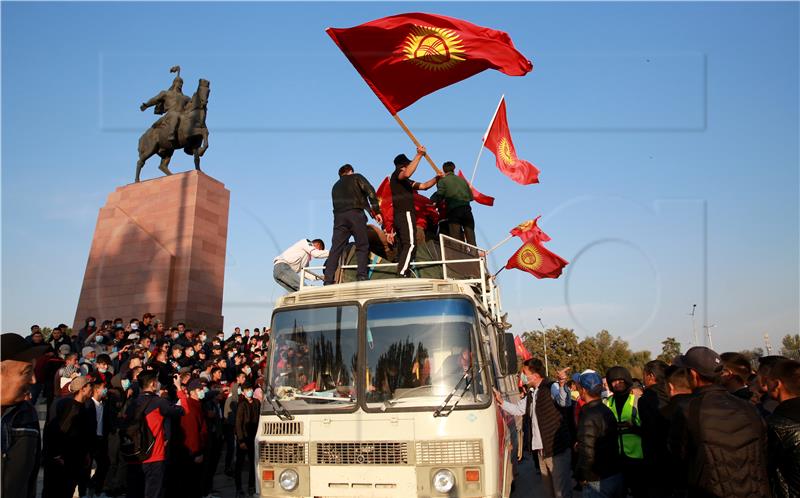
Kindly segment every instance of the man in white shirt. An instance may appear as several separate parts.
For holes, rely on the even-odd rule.
[[[301,239],[287,249],[273,260],[274,265],[273,274],[275,281],[289,292],[293,292],[299,290],[300,284],[299,272],[309,264],[311,258],[315,258],[324,259],[328,257],[329,253],[325,248],[324,242],[320,239],[309,240],[307,239]]]

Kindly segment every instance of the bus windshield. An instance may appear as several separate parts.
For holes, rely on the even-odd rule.
[[[317,409],[332,410],[352,408],[355,402],[355,373],[357,366],[357,353],[358,307],[354,305],[299,309],[276,312],[273,319],[272,332],[272,346],[269,379],[277,397],[289,412],[296,410],[313,410]]]
[[[464,299],[435,299],[371,304],[367,306],[366,321],[366,401],[369,408],[403,409],[437,406],[454,389],[459,396],[468,385],[458,406],[483,404],[489,401],[473,340],[474,310],[470,302]]]

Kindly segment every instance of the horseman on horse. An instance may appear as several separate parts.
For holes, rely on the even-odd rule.
[[[169,71],[178,73],[170,88],[140,105],[141,112],[155,105],[154,113],[162,115],[139,139],[139,158],[137,165],[135,181],[140,182],[140,173],[145,161],[157,153],[162,159],[159,169],[167,175],[171,175],[168,165],[174,150],[183,148],[185,153],[194,156],[195,168],[199,171],[200,158],[208,147],[208,132],[205,121],[210,90],[208,80],[200,79],[197,90],[191,99],[182,93],[183,80],[180,76],[180,66],[174,66]]]

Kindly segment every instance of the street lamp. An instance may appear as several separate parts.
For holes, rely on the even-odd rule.
[[[708,343],[710,349],[713,349],[713,343],[711,333],[711,329],[717,327],[716,323],[711,325],[703,325],[706,330],[707,339]]]
[[[693,342],[694,347],[699,345],[699,341],[696,330],[695,321],[695,316],[696,304],[693,304],[691,313],[689,314],[692,318],[691,317],[692,325]]]
[[[543,333],[544,353],[544,360],[546,373],[546,377],[549,376],[548,364],[547,353],[546,329],[543,323],[541,318],[537,318],[542,328]]]

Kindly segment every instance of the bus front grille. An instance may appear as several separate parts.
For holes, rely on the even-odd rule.
[[[265,422],[263,425],[263,435],[279,436],[292,435],[302,435],[302,422],[293,421],[295,422]]]
[[[405,465],[409,464],[408,443],[404,442],[317,442],[315,455],[317,464],[322,465]]]
[[[417,464],[427,465],[428,464],[436,465],[451,464],[483,464],[482,457],[481,440],[439,440],[437,441],[418,441],[416,444],[416,454]]]
[[[307,443],[281,443],[261,442],[259,447],[260,463],[279,464],[303,464],[307,463]]]

